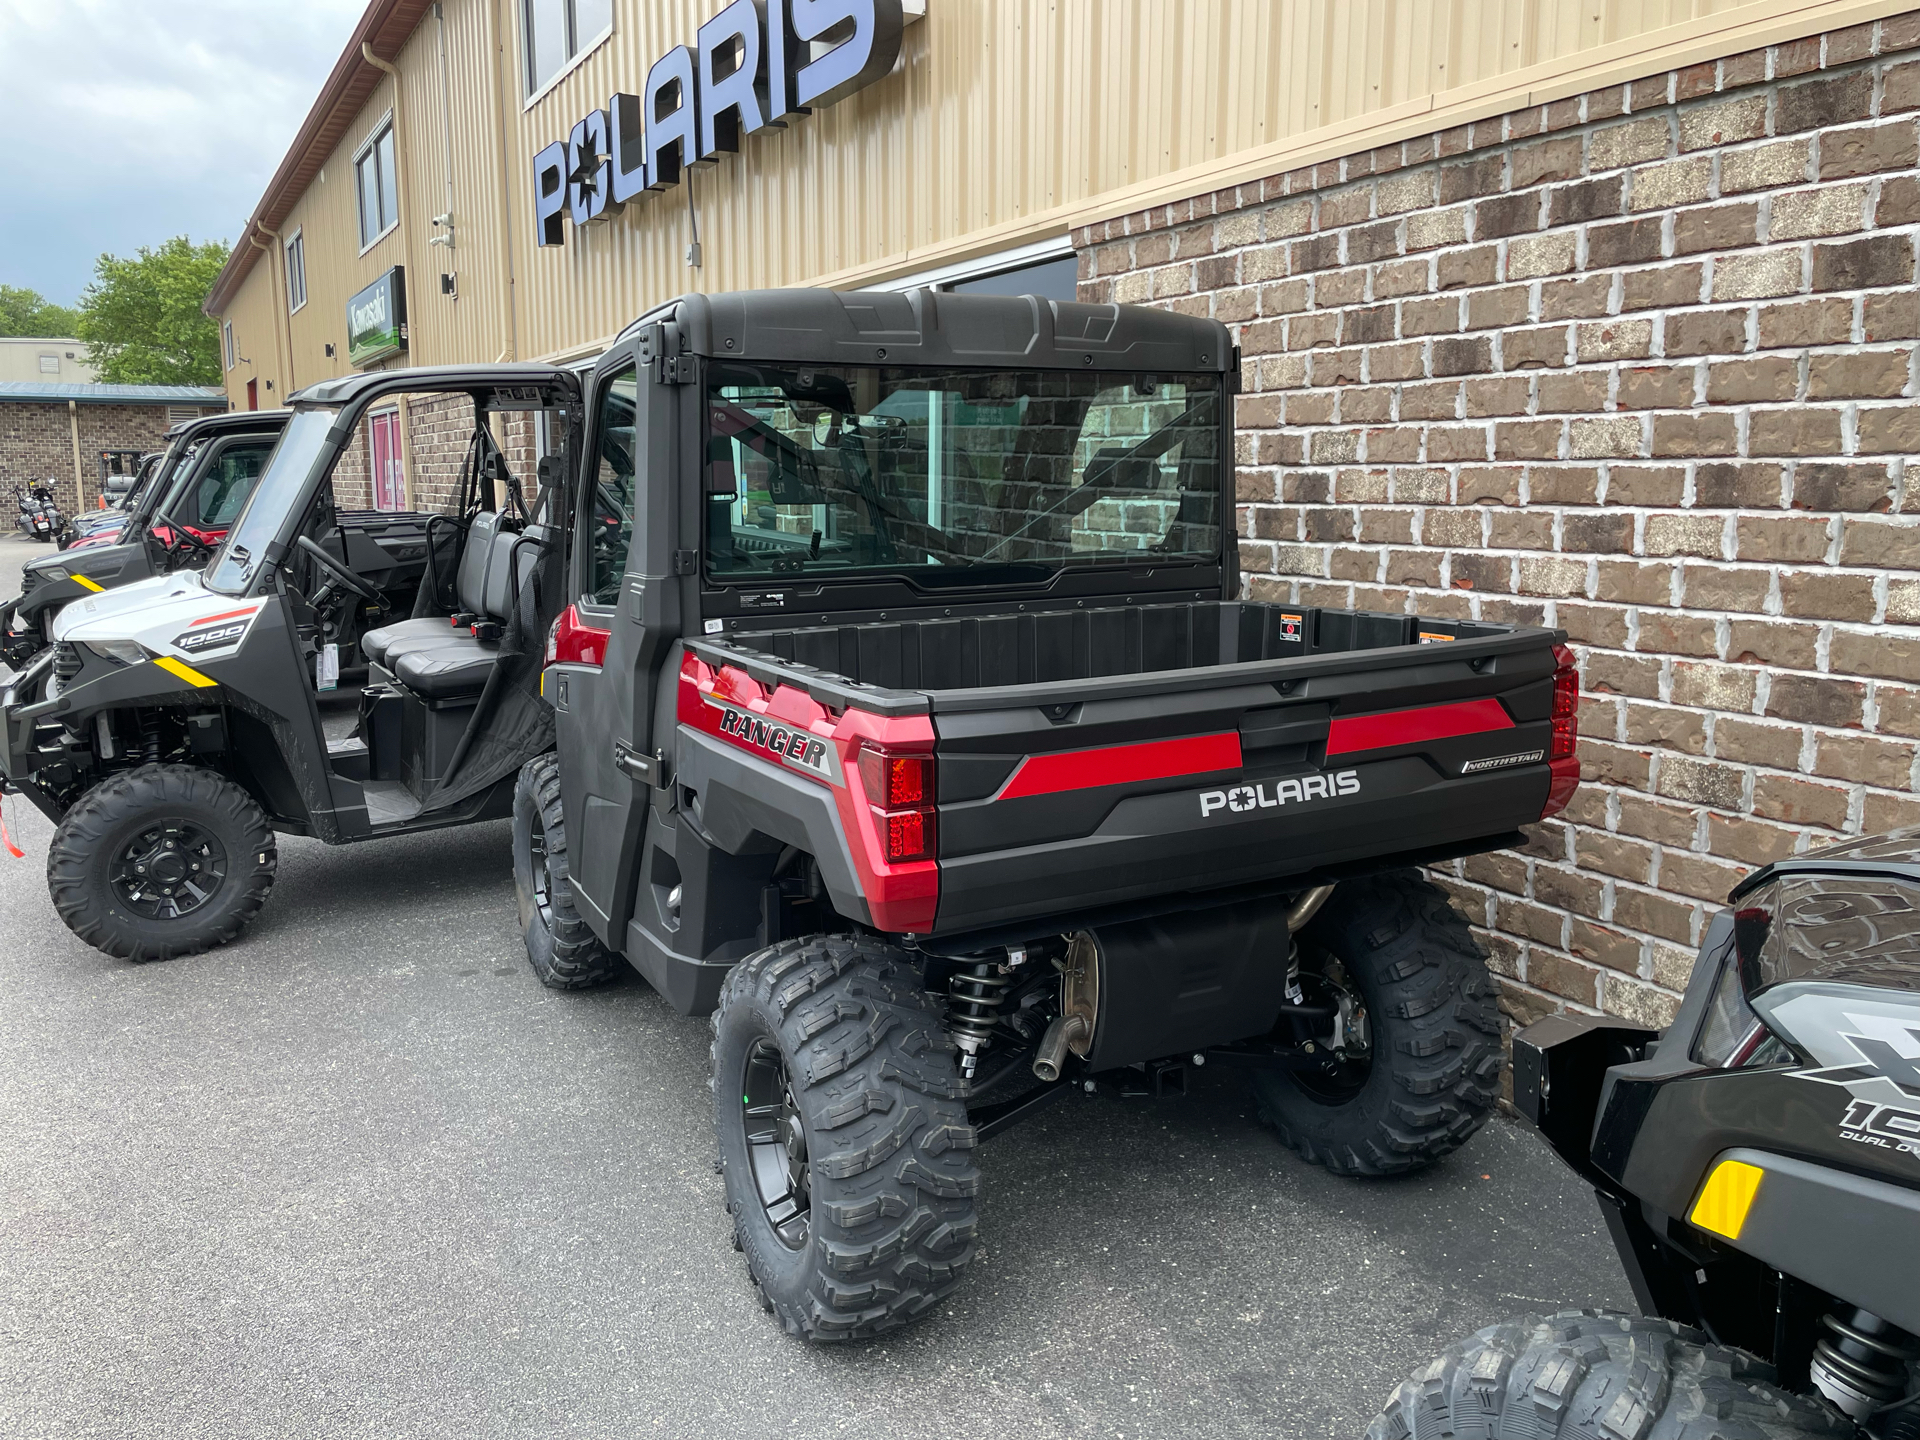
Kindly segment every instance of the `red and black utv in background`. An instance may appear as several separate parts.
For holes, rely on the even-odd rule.
[[[1175,1089],[1189,1064],[1241,1064],[1284,1142],[1338,1172],[1377,1175],[1423,1166],[1470,1136],[1493,1102],[1501,1058],[1492,984],[1466,924],[1413,866],[1509,845],[1572,795],[1576,672],[1557,631],[1256,601],[1241,595],[1231,482],[1238,358],[1221,324],[1147,309],[991,296],[778,291],[679,299],[635,323],[600,362],[591,383],[566,608],[550,637],[543,692],[555,715],[557,749],[523,769],[515,810],[516,877],[531,963],[548,985],[584,986],[629,962],[683,1013],[714,1015],[713,1094],[728,1203],[755,1285],[788,1330],[819,1340],[871,1335],[924,1313],[956,1283],[974,1253],[977,1142],[1070,1088]]]

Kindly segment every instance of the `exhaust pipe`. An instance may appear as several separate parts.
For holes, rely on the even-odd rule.
[[[1071,1047],[1077,1044],[1083,1046],[1091,1039],[1091,1027],[1084,1013],[1056,1016],[1049,1026],[1037,1048],[1032,1065],[1033,1074],[1043,1082],[1052,1083],[1060,1078],[1066,1055]]]
[[[1323,885],[1304,891],[1286,913],[1286,923],[1290,933],[1297,933],[1309,923],[1336,888],[1332,885]]]

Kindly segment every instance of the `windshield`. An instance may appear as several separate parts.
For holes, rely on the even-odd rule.
[[[276,539],[305,493],[306,483],[339,413],[333,409],[297,409],[268,459],[265,469],[244,508],[207,566],[204,579],[208,589],[229,594],[241,595],[257,572],[266,548]]]
[[[708,573],[714,578],[913,571],[918,583],[1040,581],[1068,564],[1219,561],[1221,542],[1220,380],[1217,376],[838,367],[785,367],[714,363],[708,381]]]

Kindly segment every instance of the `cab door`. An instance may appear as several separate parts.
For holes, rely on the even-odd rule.
[[[616,951],[624,951],[645,824],[660,779],[653,719],[668,652],[680,635],[681,599],[674,572],[676,415],[690,389],[670,382],[660,361],[665,327],[655,326],[603,357],[588,388],[588,426],[581,455],[573,544],[573,629],[563,618],[557,660],[548,673],[548,697],[556,712],[556,739],[572,881],[579,908],[599,937]]]

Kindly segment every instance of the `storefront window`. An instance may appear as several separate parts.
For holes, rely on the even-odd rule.
[[[526,61],[526,89],[529,96],[543,89],[578,55],[591,48],[612,29],[612,0],[522,0]]]

